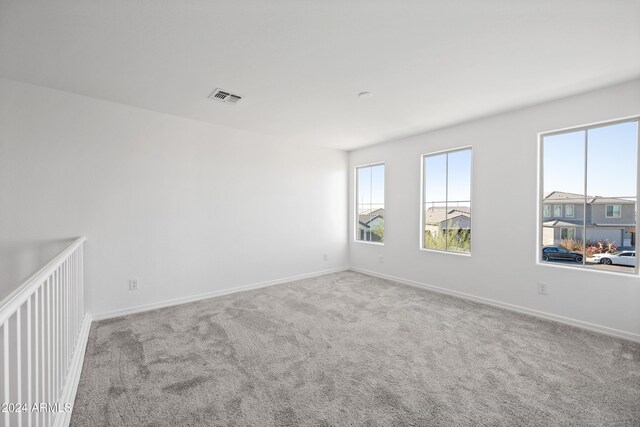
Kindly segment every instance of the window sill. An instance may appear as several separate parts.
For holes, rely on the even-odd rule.
[[[361,243],[366,244],[380,246],[384,246],[384,243],[382,242],[374,242],[359,240],[355,240],[355,238],[353,242],[357,243]]]
[[[472,254],[470,253],[461,252],[449,251],[433,249],[423,248],[421,246],[420,250],[424,252],[429,252],[445,254],[449,254],[459,256],[467,257],[471,257]]]
[[[568,269],[572,270],[589,272],[593,272],[601,274],[611,275],[623,277],[638,277],[638,273],[635,269],[628,272],[610,271],[597,269],[597,268],[586,267],[578,264],[577,265],[557,263],[553,263],[537,260],[535,265],[545,267],[561,269]]]

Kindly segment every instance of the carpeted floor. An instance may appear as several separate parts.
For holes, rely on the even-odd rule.
[[[204,425],[273,426],[299,425],[462,426],[489,425],[493,426],[550,425],[577,426],[640,426],[640,345],[351,272],[344,272],[94,323],[71,421],[72,426]]]

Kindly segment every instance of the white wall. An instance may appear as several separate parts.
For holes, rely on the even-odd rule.
[[[97,313],[347,266],[347,154],[340,151],[284,143],[263,136],[7,80],[0,80],[0,299],[57,252],[71,236],[86,235],[86,284],[90,311]],[[139,278],[141,290],[131,293],[128,289],[128,278]]]
[[[611,274],[551,266],[537,265],[537,133],[640,114],[640,79],[628,83],[436,131],[351,152],[350,157],[350,263],[353,267],[472,295],[597,325],[596,329],[612,328],[634,339],[640,339],[640,278],[633,275]],[[420,156],[425,153],[458,147],[473,145],[473,175],[472,192],[473,228],[472,257],[423,251],[419,249],[420,231]],[[353,241],[353,168],[358,165],[385,161],[386,187],[385,214],[385,245],[381,246]],[[537,294],[537,282],[548,283],[548,296]],[[384,263],[379,263],[379,255],[384,256]]]
[[[640,80],[634,82],[355,151],[349,154],[300,144],[292,145],[262,136],[85,97],[0,79],[0,299],[65,245],[68,237],[87,235],[86,268],[89,310],[98,313],[351,265],[357,268],[418,282],[622,331],[640,339],[640,281],[639,277],[536,265],[536,190],[537,132],[640,114]],[[420,154],[467,145],[473,145],[473,253],[470,257],[419,251]],[[385,161],[386,167],[385,246],[353,242],[353,166]],[[141,290],[128,292],[128,278],[140,278]],[[539,295],[535,288],[538,281],[548,283],[549,295]]]

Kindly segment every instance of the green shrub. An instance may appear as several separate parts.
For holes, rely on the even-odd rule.
[[[424,235],[424,248],[429,249],[454,251],[459,252],[470,252],[471,238],[471,234],[470,230],[458,229],[460,230],[450,230],[434,235],[430,231],[426,231]]]

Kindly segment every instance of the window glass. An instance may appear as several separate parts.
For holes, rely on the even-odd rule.
[[[607,205],[606,208],[606,216],[609,217],[620,217],[621,213],[621,205]]]
[[[377,164],[368,166],[356,167],[356,234],[355,238],[359,241],[382,243],[384,242],[384,164]]]
[[[564,240],[569,239],[574,240],[575,238],[575,228],[561,228],[561,239]]]
[[[564,210],[565,208],[565,216],[568,217],[574,217],[574,205],[568,204],[570,205],[565,205]]]
[[[423,158],[423,231],[423,248],[451,252],[470,253],[471,249],[471,148],[422,156]]]
[[[562,217],[562,205],[554,205],[554,217]]]
[[[634,272],[636,268],[621,267],[611,262],[607,256],[619,254],[621,250],[636,248],[636,218],[638,119],[614,124],[597,126],[543,136],[541,145],[542,169],[542,196],[543,216],[540,237],[543,248],[554,247],[564,251],[563,256],[551,256],[551,251],[543,250],[542,261],[606,270]],[[547,216],[548,209],[552,209],[552,217]],[[635,260],[630,266],[635,267]]]

